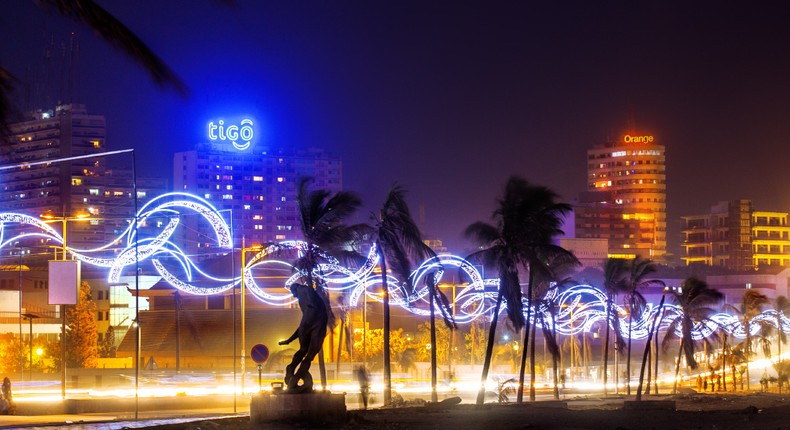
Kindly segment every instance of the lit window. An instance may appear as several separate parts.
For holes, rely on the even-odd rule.
[[[255,220],[261,220],[263,219],[262,215],[254,215],[253,218]]]
[[[286,197],[284,196],[281,197],[281,202],[285,202],[286,201]]]
[[[231,200],[233,199],[233,195],[231,194],[224,194],[222,197],[223,200]]]
[[[263,226],[261,225],[255,225],[254,228],[256,230],[263,230]]]
[[[261,176],[253,176],[253,181],[258,182],[259,182],[263,181],[263,177]]]
[[[282,177],[278,177],[277,180],[278,183],[280,183],[284,182],[285,179]]]
[[[147,196],[147,192],[145,191],[137,191],[137,197],[140,198],[145,198]]]
[[[96,140],[92,141],[91,142],[94,148],[100,148],[101,146],[100,147],[100,142]]]
[[[99,194],[99,190],[97,189],[90,189],[89,192],[90,195],[98,196]]]
[[[244,204],[244,208],[245,210],[249,210],[251,209],[251,205],[247,205],[249,204],[245,205]]]
[[[114,191],[112,195],[116,197],[123,196],[123,191]]]
[[[285,235],[281,235],[279,234],[275,236],[275,239],[278,240],[285,240],[286,238],[286,236]]]
[[[233,188],[233,186],[231,185],[226,185],[226,190],[232,190]]]
[[[80,178],[73,177],[71,181],[71,185],[74,186],[81,186],[82,184],[82,179]]]

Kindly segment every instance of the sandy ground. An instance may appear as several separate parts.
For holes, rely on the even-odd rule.
[[[567,409],[556,402],[538,402],[531,404],[487,404],[482,407],[462,404],[442,409],[427,406],[356,411],[350,411],[346,423],[268,423],[258,426],[251,425],[248,418],[231,418],[152,427],[159,430],[201,430],[266,429],[279,430],[302,429],[346,429],[350,430],[385,429],[421,429],[452,430],[478,429],[495,430],[520,429],[538,430],[547,429],[612,429],[621,430],[632,429],[659,430],[682,429],[757,429],[761,430],[790,429],[790,395],[757,393],[746,395],[690,394],[673,396],[645,397],[646,400],[675,400],[677,411],[655,410],[624,410],[625,397],[603,399],[583,396],[567,399]]]

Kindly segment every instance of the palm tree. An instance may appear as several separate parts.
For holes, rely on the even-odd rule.
[[[507,302],[507,314],[516,332],[524,326],[524,316],[522,310],[522,296],[518,273],[518,263],[517,248],[518,238],[513,234],[515,229],[511,224],[516,223],[517,219],[514,208],[517,195],[508,192],[507,185],[505,197],[499,201],[499,206],[493,215],[496,225],[480,222],[473,223],[465,231],[466,236],[473,239],[482,249],[470,255],[468,259],[482,261],[485,266],[496,267],[499,275],[499,282],[496,303],[493,308],[491,321],[484,360],[480,387],[477,398],[477,405],[483,405],[485,398],[485,387],[492,358],[499,312],[503,299]],[[519,391],[523,390],[523,380],[519,387]]]
[[[783,377],[784,379],[787,376],[778,370],[784,369],[781,365],[782,359],[782,352],[781,350],[782,344],[786,342],[786,335],[783,328],[782,318],[784,314],[790,307],[790,300],[788,300],[786,296],[781,295],[776,298],[775,306],[776,314],[777,338],[777,345],[778,349],[777,354],[778,358],[776,362],[780,364],[777,368],[778,377],[780,381],[779,386],[779,391],[781,395]]]
[[[493,216],[495,225],[477,221],[466,229],[466,236],[471,238],[483,248],[468,258],[482,260],[485,264],[497,268],[500,283],[492,320],[477,403],[483,404],[485,396],[484,386],[488,376],[499,309],[503,298],[507,305],[507,315],[516,331],[520,331],[526,322],[521,362],[517,401],[521,402],[523,398],[524,376],[532,315],[532,280],[539,268],[545,265],[544,260],[551,256],[561,256],[568,261],[575,261],[575,257],[567,251],[551,243],[551,239],[561,233],[562,215],[570,211],[570,205],[556,202],[557,194],[547,188],[532,185],[522,178],[512,177],[506,182],[504,195],[499,201]],[[526,304],[526,321],[518,270],[519,265],[530,270]]]
[[[383,292],[384,336],[383,348],[384,362],[384,405],[391,404],[391,393],[392,389],[391,376],[390,333],[390,292],[387,278],[389,270],[397,274],[400,279],[404,279],[404,294],[412,294],[413,288],[411,273],[414,260],[423,260],[436,255],[422,240],[419,229],[412,218],[404,197],[404,190],[395,184],[390,190],[380,212],[373,232],[381,268],[381,276]]]
[[[631,394],[630,380],[631,370],[631,355],[633,318],[635,313],[641,314],[646,305],[645,299],[639,291],[652,286],[664,286],[663,281],[648,278],[657,271],[654,263],[647,259],[636,256],[629,264],[627,276],[624,278],[625,286],[626,301],[629,313],[628,330],[626,372],[629,377],[627,385],[627,395]]]
[[[65,17],[70,18],[76,22],[86,25],[101,38],[129,56],[134,61],[143,66],[155,83],[163,87],[171,87],[183,96],[187,94],[186,86],[153,51],[122,23],[112,15],[93,1],[87,0],[38,0],[34,1],[45,10],[54,10]],[[12,90],[15,79],[4,67],[0,66],[0,129],[5,129],[11,109],[8,94]]]
[[[778,349],[777,353],[779,362],[782,362],[782,356],[781,347],[784,342],[786,344],[787,338],[783,328],[782,318],[785,312],[790,309],[790,301],[786,296],[780,295],[775,300],[777,335],[777,345]]]
[[[571,211],[571,205],[556,202],[558,195],[546,187],[529,185],[526,181],[516,183],[515,190],[519,192],[522,200],[518,212],[522,225],[520,252],[529,272],[529,279],[527,287],[526,320],[526,328],[524,336],[524,349],[521,357],[517,403],[523,402],[523,386],[526,363],[526,347],[529,343],[529,330],[532,319],[534,292],[534,284],[537,276],[543,276],[553,282],[561,281],[558,274],[566,269],[580,264],[577,258],[570,252],[552,243],[555,237],[564,234],[561,229],[564,215]],[[535,361],[533,356],[531,363],[530,401],[535,401]],[[534,346],[534,329],[532,334]]]
[[[556,299],[558,291],[576,284],[570,277],[564,277],[560,274],[570,270],[572,266],[560,264],[549,268],[549,275],[540,279],[536,283],[537,287],[535,291],[537,295],[535,302],[538,309],[535,319],[541,323],[544,341],[552,359],[553,373],[554,398],[559,400],[558,379],[559,362],[561,357],[560,343],[557,338],[556,324],[558,312]],[[530,351],[531,359],[530,368],[531,382],[536,380],[536,369],[534,356],[536,340],[533,326]],[[534,382],[530,389],[531,401],[534,391]]]
[[[619,314],[614,311],[614,305],[618,294],[627,292],[626,287],[627,260],[616,258],[608,258],[604,265],[604,274],[603,289],[606,296],[606,314],[605,335],[603,345],[603,374],[604,396],[608,395],[608,369],[609,349],[610,333],[612,326],[615,328],[615,344],[622,344],[622,337],[619,328]],[[614,379],[617,380],[617,374]]]
[[[333,194],[327,190],[309,190],[309,185],[313,179],[308,177],[302,177],[298,183],[297,201],[303,237],[306,245],[300,256],[296,261],[294,265],[305,277],[309,286],[315,289],[325,302],[327,311],[331,314],[331,309],[327,293],[323,287],[323,282],[314,282],[314,272],[320,263],[325,261],[327,255],[337,255],[346,256],[352,253],[349,249],[349,244],[356,238],[359,231],[359,226],[346,226],[345,222],[358,208],[361,204],[361,200],[353,193],[341,191]],[[326,389],[326,370],[323,358],[323,347],[319,353],[319,365],[322,388]],[[329,318],[331,327],[334,323],[333,318]]]
[[[451,313],[451,305],[448,299],[439,289],[436,282],[436,272],[427,274],[426,281],[429,292],[430,320],[431,369],[432,402],[438,402],[437,383],[437,350],[435,313],[437,302],[445,323],[450,330],[457,329]]]
[[[641,402],[642,394],[642,390],[645,374],[645,368],[647,364],[647,386],[645,390],[645,394],[650,394],[650,367],[649,362],[652,339],[654,335],[658,338],[657,332],[663,312],[663,308],[665,301],[667,288],[665,287],[658,306],[653,320],[648,322],[648,333],[642,358],[638,385],[636,395],[636,400]],[[656,348],[656,364],[657,362],[658,348]],[[656,388],[656,394],[658,394],[657,387]],[[630,337],[630,329],[629,331],[629,339]]]
[[[738,306],[728,306],[729,309],[739,316],[739,319],[745,332],[746,336],[744,344],[744,354],[747,362],[746,369],[746,380],[747,390],[750,390],[750,376],[748,362],[751,358],[752,354],[752,349],[753,335],[751,331],[751,321],[762,312],[762,309],[769,304],[769,299],[764,295],[753,289],[747,289],[744,293]],[[764,340],[767,338],[764,336],[760,336]]]
[[[723,294],[709,287],[707,283],[696,278],[690,277],[682,282],[680,287],[674,291],[671,297],[680,310],[680,315],[669,323],[662,345],[665,350],[677,336],[676,332],[679,328],[681,333],[676,370],[676,379],[679,372],[681,355],[685,355],[688,366],[693,370],[699,366],[694,356],[698,343],[694,338],[692,334],[695,324],[705,322],[716,311],[709,306],[713,306],[723,298]]]

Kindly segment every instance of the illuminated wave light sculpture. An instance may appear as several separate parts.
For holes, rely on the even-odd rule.
[[[92,266],[108,268],[108,282],[117,284],[124,271],[134,271],[135,265],[148,261],[161,278],[180,291],[196,295],[211,295],[223,293],[236,287],[242,281],[240,276],[217,276],[200,267],[197,261],[177,243],[179,228],[195,228],[185,226],[184,220],[188,215],[206,223],[213,234],[211,247],[231,253],[233,249],[231,229],[218,210],[204,199],[187,193],[169,193],[151,200],[138,211],[138,225],[159,225],[154,237],[136,238],[133,222],[114,240],[106,245],[92,249],[67,248],[75,258]],[[415,289],[411,294],[406,294],[402,281],[387,274],[391,304],[420,316],[430,315],[426,277],[433,276],[438,286],[449,268],[464,273],[470,282],[455,286],[451,299],[456,322],[460,324],[491,318],[494,310],[499,279],[484,279],[475,266],[463,258],[453,255],[441,255],[423,262],[410,276]],[[595,331],[606,324],[606,294],[591,285],[577,285],[560,291],[551,289],[550,296],[532,312],[532,323],[552,325],[560,335],[576,335]],[[303,276],[288,262],[277,258],[284,253],[301,254],[307,245],[299,241],[286,241],[259,249],[241,272],[249,292],[260,301],[273,306],[287,306],[296,302],[286,286]],[[380,259],[374,245],[362,265],[354,270],[326,255],[313,274],[330,291],[344,294],[348,306],[352,308],[359,306],[364,294],[368,301],[381,302],[381,275],[373,272]],[[16,242],[28,239],[38,239],[62,245],[63,239],[59,232],[40,219],[19,213],[0,213],[0,249],[17,247]],[[679,306],[667,304],[661,309],[649,302],[640,315],[634,315],[629,331],[628,318],[622,318],[615,329],[635,340],[646,338],[650,324],[660,315],[660,329],[665,330],[681,313]],[[717,313],[704,322],[695,322],[691,335],[698,340],[723,331],[737,338],[745,338],[747,329],[737,317],[726,313]],[[790,331],[790,319],[775,310],[766,310],[747,323],[752,335],[758,334],[763,323],[777,329],[777,321],[784,332]],[[252,269],[265,270],[270,268],[293,273],[280,288],[265,288],[258,285]],[[627,310],[615,304],[613,312],[624,315]],[[507,309],[504,303],[497,312]],[[544,302],[553,303],[551,310]],[[681,335],[679,325],[676,334]]]

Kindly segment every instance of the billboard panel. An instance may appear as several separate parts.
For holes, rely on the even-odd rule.
[[[76,305],[78,301],[78,288],[80,281],[80,262],[76,260],[70,261],[49,261],[49,286],[48,291],[49,295],[48,300],[50,305]]]

